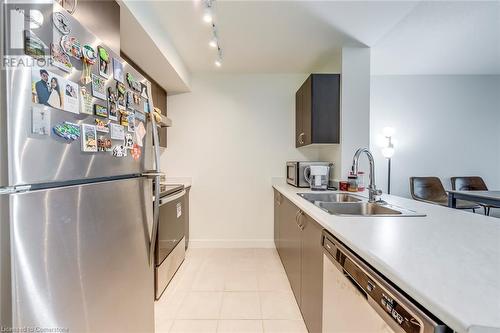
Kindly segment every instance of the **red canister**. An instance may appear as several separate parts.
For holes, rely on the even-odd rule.
[[[339,190],[342,191],[348,191],[348,182],[346,181],[339,181]]]

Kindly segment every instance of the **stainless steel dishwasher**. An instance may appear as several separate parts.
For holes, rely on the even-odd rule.
[[[347,333],[351,332],[366,333],[386,333],[390,332],[405,333],[438,333],[451,331],[445,325],[434,320],[367,265],[328,232],[324,229],[323,234],[324,261],[323,282],[323,333]]]

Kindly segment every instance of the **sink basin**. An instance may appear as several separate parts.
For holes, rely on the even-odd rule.
[[[426,216],[416,212],[384,203],[354,202],[356,203],[315,202],[315,205],[333,215],[352,216]]]
[[[323,209],[332,214],[339,215],[358,215],[362,216],[377,215],[400,215],[403,213],[397,210],[386,207],[376,203],[370,203],[366,202],[343,204],[327,202],[318,202],[317,206]]]
[[[309,201],[313,203],[320,202],[361,202],[364,198],[362,197],[345,193],[298,193],[298,195]]]
[[[370,203],[366,197],[351,194],[349,193],[327,192],[325,193],[298,193],[298,195],[332,215],[349,216],[396,216],[400,217],[407,216],[426,216],[425,214],[421,214],[411,210],[389,204],[383,201],[381,201]]]

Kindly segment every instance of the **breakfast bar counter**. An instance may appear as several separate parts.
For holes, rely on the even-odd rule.
[[[392,205],[415,211],[427,216],[342,216],[332,215],[296,194],[312,192],[308,189],[294,187],[288,184],[282,179],[273,179],[274,188],[343,243],[367,263],[393,283],[424,308],[457,332],[500,332],[500,224],[498,219],[477,214],[424,203],[392,195],[382,195],[381,199]],[[365,192],[357,195],[366,196]]]

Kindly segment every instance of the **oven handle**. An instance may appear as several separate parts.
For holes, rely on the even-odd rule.
[[[159,206],[162,206],[168,203],[176,200],[182,197],[186,194],[186,190],[182,190],[182,191],[173,195],[163,197],[160,200]]]

